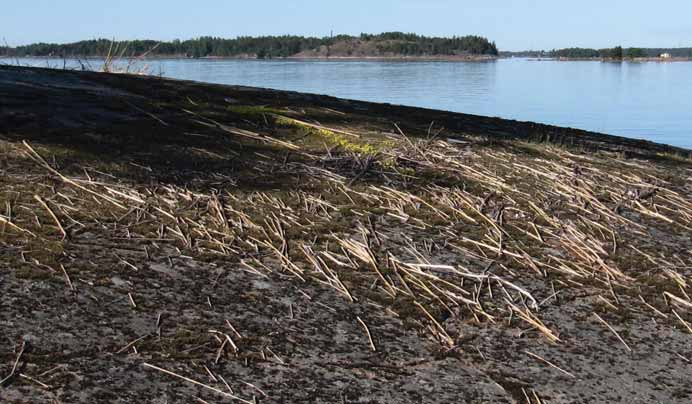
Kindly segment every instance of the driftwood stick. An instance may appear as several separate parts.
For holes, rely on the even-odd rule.
[[[20,350],[13,364],[13,366],[10,372],[6,377],[1,380],[0,381],[0,385],[1,387],[4,383],[13,378],[16,373],[18,366],[18,365],[25,350],[26,346],[26,342],[24,340],[21,345]]]
[[[255,404],[251,401],[245,400],[232,394],[225,392],[221,390],[186,377],[151,364],[147,363],[143,363],[143,366],[150,368],[190,383],[214,392],[218,394],[243,403],[248,404]]]
[[[616,330],[611,327],[607,322],[596,313],[594,313],[594,316],[612,332],[620,341],[627,349],[630,353],[632,350],[629,346]]]
[[[365,322],[359,317],[357,317],[357,319],[360,324],[364,329],[366,333],[368,339],[372,350],[377,353],[377,349],[374,342],[370,331],[369,328]]]
[[[573,374],[563,369],[542,357],[536,354],[532,353],[528,351],[524,351],[526,354],[550,366],[561,372],[566,375],[572,378],[576,378],[577,377]]]

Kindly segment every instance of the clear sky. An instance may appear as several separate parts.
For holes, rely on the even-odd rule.
[[[620,44],[624,46],[663,47],[692,46],[692,0],[387,0],[185,0],[3,0],[0,6],[0,36],[12,46],[35,42],[68,42],[99,37],[123,39],[185,39],[206,35],[229,37],[244,35],[289,34],[327,36],[330,32],[351,34],[401,31],[440,36],[479,34],[495,40],[501,50],[548,49],[573,46],[601,48]]]

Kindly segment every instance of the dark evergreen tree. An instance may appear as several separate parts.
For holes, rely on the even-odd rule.
[[[610,57],[614,59],[623,59],[623,49],[621,46],[617,46],[610,51]]]
[[[629,48],[626,54],[628,58],[633,58],[631,59],[638,58],[642,58],[647,56],[645,51],[643,49],[639,48]]]

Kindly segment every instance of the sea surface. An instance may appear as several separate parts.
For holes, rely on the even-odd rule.
[[[551,124],[649,140],[692,149],[692,62],[622,62],[533,60],[529,59],[503,59],[487,62],[320,60],[293,60],[164,59],[146,61],[146,65],[131,66],[135,71],[147,67],[148,74],[215,83],[253,86],[330,95],[344,98],[423,107]],[[0,59],[0,63],[62,68],[64,64],[72,68],[81,66],[76,61],[51,59]],[[89,60],[88,65],[95,69],[102,67],[102,60]]]

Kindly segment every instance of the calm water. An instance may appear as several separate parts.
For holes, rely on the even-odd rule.
[[[692,149],[692,63],[626,63],[535,61],[524,59],[506,59],[484,63],[357,61],[267,61],[245,60],[148,60],[149,72],[175,78],[226,84],[236,84],[332,95],[345,98],[416,106],[560,125],[655,141]],[[20,59],[21,64],[62,67],[62,61],[52,60]],[[91,61],[92,66],[99,66],[99,61]]]

